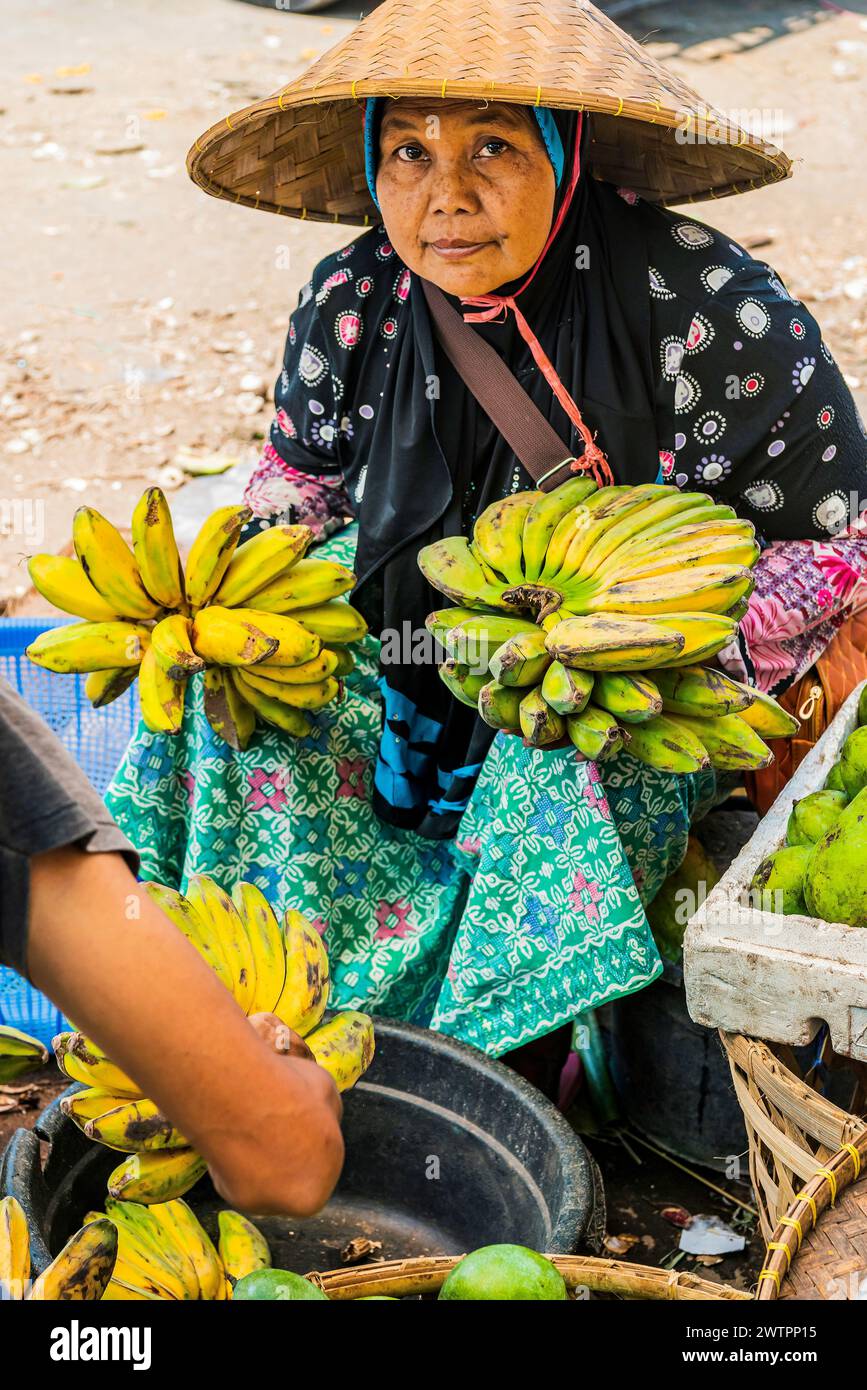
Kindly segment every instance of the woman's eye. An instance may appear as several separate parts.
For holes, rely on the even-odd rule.
[[[482,146],[479,153],[482,157],[491,157],[501,154],[507,147],[507,143],[499,139],[491,139]]]
[[[398,158],[405,162],[417,162],[425,157],[425,152],[420,145],[412,144],[408,144],[398,148],[395,152]]]

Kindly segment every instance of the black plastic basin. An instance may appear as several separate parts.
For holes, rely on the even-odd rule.
[[[540,1250],[567,1254],[579,1249],[598,1205],[598,1172],[582,1143],[551,1103],[513,1072],[478,1052],[441,1035],[379,1018],[376,1022],[377,1054],[364,1080],[344,1096],[345,1167],[335,1195],[321,1214],[305,1221],[261,1218],[275,1265],[301,1272],[339,1267],[341,1251],[353,1237],[381,1241],[384,1259],[459,1253],[492,1242],[517,1242]],[[0,1169],[0,1195],[14,1194],[25,1208],[31,1228],[32,1258],[37,1273],[80,1224],[85,1211],[102,1208],[107,1178],[120,1156],[86,1139],[54,1103],[41,1115],[34,1131],[20,1130],[12,1137]],[[203,1179],[187,1197],[213,1236],[219,1201],[208,1179]],[[40,1162],[40,1138],[49,1144],[44,1166]]]

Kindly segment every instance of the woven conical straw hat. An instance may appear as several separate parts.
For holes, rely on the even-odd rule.
[[[436,100],[461,98],[583,110],[592,114],[591,170],[595,176],[664,204],[721,197],[787,178],[791,161],[776,147],[728,122],[587,0],[386,0],[300,77],[274,95],[225,118],[198,139],[188,155],[188,173],[205,192],[241,204],[308,219],[360,224],[380,221],[365,182],[361,119],[363,99],[373,96],[424,96]]]

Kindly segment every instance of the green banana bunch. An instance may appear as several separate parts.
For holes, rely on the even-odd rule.
[[[34,585],[48,600],[85,621],[41,633],[27,649],[29,660],[54,672],[87,674],[86,694],[96,709],[120,697],[139,678],[141,713],[150,731],[173,736],[181,730],[188,681],[202,675],[204,713],[215,733],[236,750],[246,750],[260,721],[302,738],[315,727],[304,710],[316,712],[341,696],[340,680],[352,671],[355,661],[347,646],[367,635],[363,616],[341,597],[355,584],[353,572],[328,560],[304,556],[313,535],[306,526],[274,526],[239,544],[251,510],[235,505],[219,508],[204,521],[182,568],[168,502],[159,488],[146,489],[132,515],[132,551],[114,526],[91,507],[79,508],[73,526],[77,559],[36,554],[29,563]]]

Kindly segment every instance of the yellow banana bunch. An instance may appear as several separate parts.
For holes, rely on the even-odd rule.
[[[189,679],[202,675],[203,712],[217,735],[239,752],[247,748],[260,721],[302,738],[315,727],[308,714],[324,708],[341,695],[340,681],[354,669],[354,659],[347,646],[367,635],[362,615],[342,598],[355,584],[351,570],[327,560],[304,556],[313,536],[306,526],[272,526],[241,544],[241,535],[252,514],[244,505],[222,506],[205,520],[182,567],[168,503],[160,488],[148,488],[139,500],[132,517],[132,550],[115,527],[91,507],[80,507],[74,522],[75,558],[37,554],[28,562],[35,587],[52,603],[84,621],[44,632],[26,650],[33,663],[56,672],[86,674],[85,693],[96,709],[122,696],[139,677],[142,719],[154,734],[172,736],[181,730]]]
[[[0,1025],[0,1084],[7,1084],[23,1074],[45,1065],[49,1059],[47,1049],[36,1039],[18,1030],[6,1025]]]
[[[184,895],[165,885],[146,883],[142,887],[203,958],[246,1014],[272,1014],[307,1039],[315,1053],[320,1049],[341,1090],[358,1078],[373,1057],[372,1023],[362,1014],[337,1015],[320,1028],[331,986],[328,957],[320,935],[304,915],[289,908],[280,923],[264,895],[253,883],[236,883],[231,896],[209,877],[193,876]],[[53,1039],[55,1057],[66,1074],[83,1088],[61,1096],[60,1108],[86,1136],[126,1155],[109,1177],[109,1194],[122,1205],[163,1206],[188,1193],[206,1170],[205,1162],[159,1109],[95,1042],[78,1032],[66,1032]],[[184,1214],[173,1208],[167,1215],[177,1224]],[[128,1293],[130,1286],[126,1273],[117,1277]]]
[[[109,1226],[116,1238],[117,1257],[113,1275],[103,1296],[106,1301],[222,1301],[231,1296],[231,1287],[244,1274],[268,1265],[271,1258],[266,1241],[253,1223],[235,1211],[221,1210],[218,1214],[220,1247],[218,1251],[190,1207],[182,1200],[172,1200],[147,1206],[130,1201],[123,1202],[107,1198],[106,1213],[89,1212],[85,1229]]]
[[[564,731],[584,757],[601,759],[625,750],[657,769],[680,774],[708,767],[764,767],[770,754],[760,735],[789,737],[794,723],[773,701],[702,665],[734,641],[754,583],[751,570],[759,554],[753,525],[707,495],[660,484],[604,486],[576,477],[550,493],[517,493],[484,509],[475,524],[472,538],[450,537],[422,549],[418,563],[427,580],[459,606],[430,614],[426,624],[449,654],[439,676],[459,701],[476,704],[481,718],[495,729],[520,734],[531,747],[558,743]]]

